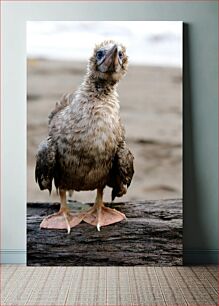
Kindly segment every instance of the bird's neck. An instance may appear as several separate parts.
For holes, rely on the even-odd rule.
[[[84,81],[81,86],[81,88],[82,90],[90,95],[92,93],[93,96],[96,97],[100,98],[108,96],[115,95],[116,93],[117,86],[117,82],[112,80],[108,80],[100,79],[94,77],[90,74],[88,74],[87,76],[86,74]]]

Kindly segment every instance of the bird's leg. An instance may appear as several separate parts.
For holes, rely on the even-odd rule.
[[[66,191],[64,190],[59,190],[60,198],[61,202],[60,206],[60,210],[58,212],[48,216],[44,219],[43,220],[40,225],[41,228],[54,229],[67,229],[68,234],[70,233],[70,229],[75,226],[79,224],[82,220],[82,218],[78,214],[74,214],[70,212],[69,208],[67,207],[66,198]]]
[[[73,190],[69,190],[68,193],[68,197],[67,201],[68,203],[74,201],[72,199],[74,191]]]
[[[122,213],[114,209],[109,208],[104,206],[103,199],[103,189],[97,189],[97,193],[96,200],[92,208],[86,212],[84,214],[83,221],[84,221],[92,225],[96,226],[98,231],[99,231],[101,226],[105,226],[111,224],[122,221],[124,219],[126,219],[126,216]]]

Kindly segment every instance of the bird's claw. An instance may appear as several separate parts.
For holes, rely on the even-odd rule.
[[[67,234],[70,234],[71,228],[69,223],[67,214],[65,213],[63,213],[66,223],[67,227]]]

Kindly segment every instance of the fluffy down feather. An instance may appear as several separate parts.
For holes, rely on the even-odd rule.
[[[124,130],[121,124],[119,113],[119,102],[116,89],[118,81],[127,72],[127,57],[125,53],[125,48],[117,46],[123,53],[120,70],[113,73],[104,73],[97,71],[97,68],[95,59],[98,46],[95,48],[93,56],[89,60],[87,72],[83,82],[75,94],[64,95],[49,116],[49,136],[40,144],[36,159],[36,167],[35,176],[41,190],[42,189],[48,189],[51,193],[52,185],[52,180],[54,179],[56,188],[66,190],[87,190],[102,189],[107,185],[113,188],[112,195],[113,200],[116,196],[122,196],[126,191],[125,184],[128,188],[130,184],[134,173],[133,164],[133,156],[125,143]],[[107,44],[112,45],[111,40],[101,44],[99,48],[107,48]]]

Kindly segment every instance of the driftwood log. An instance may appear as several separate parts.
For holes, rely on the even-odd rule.
[[[127,220],[106,227],[102,227],[99,233],[95,227],[83,222],[76,227],[72,229],[69,236],[65,230],[56,230],[40,229],[39,225],[43,218],[48,215],[59,210],[59,203],[27,203],[27,265],[52,266],[126,266],[149,265],[162,265],[169,266],[182,264],[182,200],[175,199],[173,200],[141,201],[109,204],[107,206],[115,208],[126,214]],[[87,209],[92,204],[82,204],[75,202],[70,205],[73,211],[79,211],[83,209]]]

